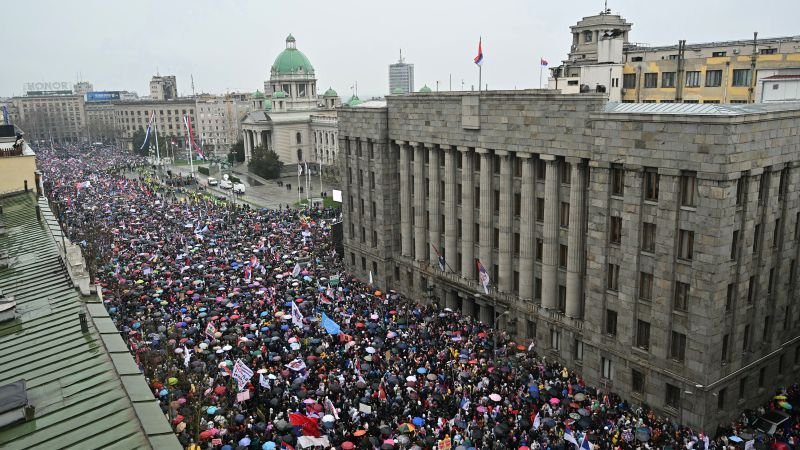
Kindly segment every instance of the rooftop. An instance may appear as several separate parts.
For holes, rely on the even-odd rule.
[[[603,112],[608,113],[649,114],[694,115],[723,116],[734,116],[785,111],[800,111],[800,102],[770,103],[742,104],[721,104],[665,103],[627,103],[609,102]]]
[[[745,46],[752,47],[753,43],[753,38],[746,39],[699,43],[687,43],[685,48],[689,50],[705,48],[728,47]],[[651,46],[641,43],[630,43],[625,45],[625,52],[641,52],[645,51],[649,52],[673,50],[678,51],[678,45],[655,46]],[[758,47],[780,44],[784,42],[791,42],[800,43],[800,35],[793,36],[764,38],[757,39]]]
[[[25,379],[27,388],[28,403],[35,407],[34,419],[13,424],[0,429],[0,448],[175,448],[180,446],[110,319],[92,317],[102,316],[105,309],[96,297],[84,298],[74,289],[60,258],[59,248],[48,228],[57,233],[58,226],[43,199],[39,204],[44,214],[42,223],[37,220],[34,197],[30,194],[21,194],[1,199],[4,211],[1,216],[7,231],[0,236],[0,250],[7,251],[12,259],[9,268],[0,269],[0,290],[15,297],[17,305],[16,318],[0,324],[0,386]],[[78,314],[89,309],[89,332],[82,332]],[[111,345],[122,346],[109,355]]]

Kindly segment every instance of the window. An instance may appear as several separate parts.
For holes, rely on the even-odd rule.
[[[726,56],[727,51],[714,51],[716,52],[712,52],[712,57],[722,57]]]
[[[644,196],[645,200],[652,201],[658,201],[659,185],[659,175],[655,169],[649,168],[645,169],[644,176],[644,183],[645,189]]]
[[[640,272],[639,287],[639,298],[645,300],[652,300],[653,282],[653,274],[645,272]]]
[[[566,305],[566,287],[563,285],[559,285],[558,288],[558,311],[562,313],[565,313]]]
[[[560,207],[560,226],[563,228],[569,228],[569,211],[570,207],[569,203],[561,202]]]
[[[770,340],[771,330],[771,316],[768,315],[764,317],[764,321],[762,335],[762,341],[768,342]]]
[[[779,243],[781,227],[781,219],[777,218],[775,221],[773,237],[773,241],[772,243],[774,248],[778,247]]]
[[[613,365],[611,360],[604,357],[601,358],[602,372],[602,377],[609,380],[613,380],[614,376],[614,370]]]
[[[571,164],[566,162],[561,162],[560,167],[561,174],[560,180],[561,178],[561,183],[567,185],[571,184]]]
[[[679,333],[673,330],[671,334],[670,353],[670,357],[674,360],[683,362],[685,358],[686,339],[686,335]]]
[[[642,251],[654,253],[655,251],[656,229],[656,224],[652,223],[644,222],[642,232]]]
[[[494,190],[493,193],[493,209],[495,214],[499,214],[500,208],[500,191],[498,190]]]
[[[686,71],[686,81],[685,83],[686,87],[700,87],[700,71]]]
[[[760,231],[760,224],[756,224],[754,228],[753,250],[754,254],[758,253],[760,248],[761,235]]]
[[[674,88],[675,86],[675,72],[663,72],[662,75],[662,88]]]
[[[678,258],[685,260],[693,260],[693,248],[694,232],[692,231],[684,230],[680,229],[679,232],[679,239]]]
[[[768,192],[769,184],[769,178],[767,172],[761,175],[759,183],[758,202],[760,204],[764,204],[766,200]]]
[[[536,179],[539,181],[545,181],[546,177],[546,162],[543,160],[539,160],[536,164]]]
[[[632,89],[636,87],[636,74],[624,74],[623,77],[623,88],[628,89]]]
[[[744,377],[739,380],[739,391],[738,395],[739,399],[743,399],[747,396],[746,395],[747,377]]]
[[[612,310],[606,310],[606,320],[605,333],[612,336],[616,336],[617,330],[617,313]]]
[[[751,82],[751,69],[734,69],[733,72],[732,86],[750,86]]]
[[[519,193],[515,193],[514,195],[514,199],[513,214],[515,217],[519,217],[521,213],[521,194]]]
[[[534,291],[534,298],[540,300],[541,300],[542,290],[542,283],[541,278],[535,278]]]
[[[538,238],[536,240],[536,260],[538,261],[542,261],[543,249],[543,240]]]
[[[620,266],[619,265],[608,263],[607,284],[607,289],[613,291],[618,291],[619,270]]]
[[[674,309],[681,311],[688,311],[688,306],[689,284],[681,282],[675,281],[674,305]]]
[[[769,294],[773,292],[773,285],[775,280],[774,277],[775,270],[774,268],[770,268],[768,281],[767,290],[767,294]]]
[[[583,342],[578,339],[576,339],[574,343],[574,360],[579,361],[583,360],[584,349]]]
[[[705,77],[705,87],[717,87],[721,86],[722,76],[722,70],[707,70]]]
[[[750,325],[748,324],[749,325],[745,325],[743,333],[743,344],[742,349],[745,353],[749,350],[750,346]]]
[[[642,320],[637,320],[636,342],[636,346],[644,350],[649,350],[650,332],[650,323]]]
[[[696,206],[696,173],[692,172],[687,172],[682,175],[680,180],[681,184],[681,206],[687,206],[692,207]]]
[[[544,217],[545,203],[545,202],[544,198],[537,198],[536,201],[536,221],[538,222],[542,222]]]
[[[560,334],[559,330],[551,329],[551,349],[556,350],[560,350]]]
[[[734,298],[735,298],[735,285],[733,284],[728,284],[727,286],[726,299],[726,307],[725,311],[728,312],[732,310]]]
[[[567,245],[560,245],[559,252],[559,267],[564,268],[568,267],[567,266],[568,253],[568,249]]]
[[[474,204],[474,208],[480,208],[480,188],[475,186],[473,196]]]
[[[759,52],[761,55],[765,55],[776,54],[777,52],[777,48],[763,48],[759,50]]]
[[[729,341],[729,335],[725,334],[723,337],[722,345],[721,360],[723,364],[727,362],[728,361]]]
[[[657,87],[658,77],[658,73],[645,73],[644,76],[644,87],[647,88],[655,88]]]
[[[622,224],[622,218],[618,216],[612,216],[610,219],[610,225],[609,240],[611,244],[621,244]]]
[[[589,30],[587,30],[583,32],[583,37],[584,43],[591,43],[593,40],[593,32]]]
[[[632,369],[632,389],[633,393],[637,393],[640,394],[644,393],[645,389],[645,377],[643,373],[635,369]]]
[[[725,406],[725,404],[726,388],[723,388],[718,391],[717,398],[717,406],[718,410],[724,410]]]
[[[498,250],[499,248],[500,235],[499,230],[498,228],[494,228],[493,237],[493,249]]]
[[[765,383],[766,367],[763,367],[759,369],[759,375],[758,386],[759,388],[763,388]]]
[[[752,304],[754,300],[756,287],[755,277],[751,277],[749,278],[748,289],[748,295],[747,299],[749,304]]]
[[[618,165],[614,165],[611,169],[611,194],[615,196],[623,196],[624,192],[624,168]]]
[[[732,236],[730,254],[730,259],[734,261],[738,259],[738,248],[739,234],[739,230],[734,230]]]

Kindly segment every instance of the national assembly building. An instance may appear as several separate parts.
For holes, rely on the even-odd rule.
[[[562,94],[552,90],[452,92],[388,96],[385,103],[372,102],[339,111],[339,160],[343,184],[344,260],[358,277],[373,278],[375,285],[456,310],[490,324],[522,341],[535,340],[537,352],[576,368],[590,385],[607,388],[638,405],[647,404],[677,421],[708,430],[732,419],[738,410],[762,404],[780,384],[790,382],[800,363],[800,311],[796,262],[800,245],[800,104],[654,104],[609,102],[605,94]],[[486,290],[478,275],[477,261],[490,275]]]

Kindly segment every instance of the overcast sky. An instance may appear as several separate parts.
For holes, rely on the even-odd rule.
[[[249,0],[16,0],[3,10],[6,61],[0,75],[0,96],[21,95],[25,81],[76,81],[79,77],[94,84],[95,90],[131,90],[146,96],[150,77],[158,72],[177,75],[179,94],[191,94],[190,74],[194,76],[196,92],[252,91],[261,89],[276,56],[285,46],[285,38],[290,32],[297,38],[297,46],[313,63],[321,92],[331,86],[346,98],[357,80],[360,98],[388,92],[388,64],[397,62],[399,49],[415,69],[416,89],[425,84],[447,90],[451,74],[453,90],[477,84],[477,70],[473,62],[479,36],[483,37],[484,56],[483,79],[490,89],[532,88],[539,86],[539,57],[553,64],[564,58],[572,41],[568,28],[582,18],[602,11],[603,0],[546,1],[542,0],[305,0],[301,1]],[[634,24],[630,40],[655,45],[675,44],[680,38],[692,42],[751,38],[754,30],[762,37],[799,35],[800,0],[667,0],[609,0],[609,8]]]

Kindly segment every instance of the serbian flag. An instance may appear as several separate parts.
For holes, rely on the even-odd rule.
[[[566,441],[572,443],[575,447],[579,447],[579,444],[575,438],[575,437],[568,425],[565,424],[564,439]]]
[[[479,279],[484,289],[485,294],[489,295],[490,278],[489,274],[485,267],[482,264],[479,259],[476,259],[476,264],[478,272]]]
[[[305,416],[306,415],[291,413],[289,415],[290,422],[292,426],[299,426],[302,428],[303,434],[307,436],[320,437],[320,432],[318,427],[318,423],[317,419]]]
[[[477,55],[474,59],[474,63],[478,65],[481,65],[483,60],[482,43],[482,38],[479,38],[478,54]]]
[[[432,242],[431,245],[433,249],[437,256],[437,259],[440,270],[443,272],[445,271],[445,259],[441,254],[438,248]]]
[[[152,125],[154,121],[155,112],[153,111],[149,120],[146,131],[146,135],[144,140],[139,150],[143,150],[146,145],[147,145],[151,131]]]
[[[547,60],[543,58],[540,58],[540,65],[544,67],[548,66],[548,64],[549,64]]]
[[[201,149],[197,145],[194,140],[193,128],[191,122],[190,116],[184,116],[184,120],[188,133],[187,138],[187,142],[189,146],[197,151],[198,155],[205,160],[206,158]]]

